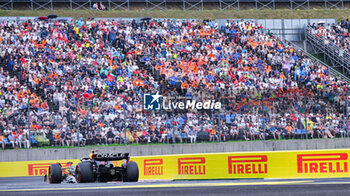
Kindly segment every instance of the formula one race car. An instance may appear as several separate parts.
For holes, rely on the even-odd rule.
[[[81,158],[81,163],[79,163],[74,167],[71,162],[66,164],[68,164],[68,170],[64,175],[62,171],[62,167],[60,163],[55,164],[51,164],[49,167],[48,178],[50,183],[60,183],[64,181],[71,183],[79,182],[77,183],[94,182],[96,181],[101,182],[114,181],[133,182],[137,182],[139,177],[139,171],[137,163],[133,161],[128,161],[130,160],[129,153],[121,154],[123,153],[116,153],[98,154],[93,151],[88,158]],[[125,160],[120,167],[113,165],[112,161],[119,161],[121,160]]]

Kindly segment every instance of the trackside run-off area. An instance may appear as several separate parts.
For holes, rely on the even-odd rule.
[[[116,182],[104,183],[66,184],[61,184],[51,185],[43,181],[43,177],[18,177],[14,178],[0,178],[0,195],[4,195],[8,196],[15,195],[74,195],[94,195],[98,194],[111,195],[119,194],[152,196],[153,195],[233,195],[260,195],[267,196],[272,195],[281,195],[350,195],[350,181],[348,178],[326,179],[301,179],[285,180],[273,179],[235,180],[217,180],[195,181],[143,181],[135,183],[120,183]]]

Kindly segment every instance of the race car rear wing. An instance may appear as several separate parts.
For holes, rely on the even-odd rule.
[[[95,158],[95,160],[100,161],[116,161],[126,159],[128,160],[129,158],[129,153],[107,153],[103,154],[97,154]]]
[[[96,154],[92,159],[96,160],[97,161],[117,161],[126,159],[127,161],[129,158],[129,153],[107,153],[103,154]],[[88,158],[81,158],[81,161],[90,159]]]

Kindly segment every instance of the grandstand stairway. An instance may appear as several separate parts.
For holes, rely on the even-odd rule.
[[[151,66],[147,66],[145,62],[140,60],[138,61],[138,65],[140,69],[141,70],[145,70],[149,76],[150,75],[155,79],[153,80],[157,81],[159,85],[161,80],[163,83],[167,88],[167,90],[168,90],[172,91],[174,87],[175,88],[176,88],[175,86],[171,86],[168,80],[165,80],[165,76],[164,75],[160,75],[154,72],[150,67]],[[180,87],[178,87],[177,86],[177,91],[180,96],[185,96],[185,93],[182,92]]]
[[[31,93],[35,93],[36,95],[41,97],[43,101],[44,100],[48,100],[47,101],[49,107],[49,111],[54,112],[58,112],[59,108],[60,107],[47,97],[45,95],[43,91],[43,90],[32,87],[31,83],[27,82],[29,81],[22,80],[20,77],[19,80],[21,85],[26,85],[29,89]],[[3,69],[4,71],[8,71],[12,79],[15,76],[19,75],[19,73],[15,71],[13,71],[7,68],[6,64],[2,63],[1,62],[0,66],[4,68]]]

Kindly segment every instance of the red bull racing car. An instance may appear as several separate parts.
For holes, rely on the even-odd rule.
[[[60,183],[64,181],[71,183],[76,183],[97,182],[117,181],[130,182],[137,182],[139,177],[139,171],[137,163],[133,161],[130,161],[129,153],[115,153],[99,154],[92,152],[88,158],[80,158],[81,162],[74,166],[70,162],[69,164],[68,171],[64,173],[62,172],[62,168],[60,163],[54,164],[49,165],[48,177],[49,183]],[[114,165],[111,161],[120,161],[124,160],[121,166]],[[45,179],[47,178],[45,175]]]

